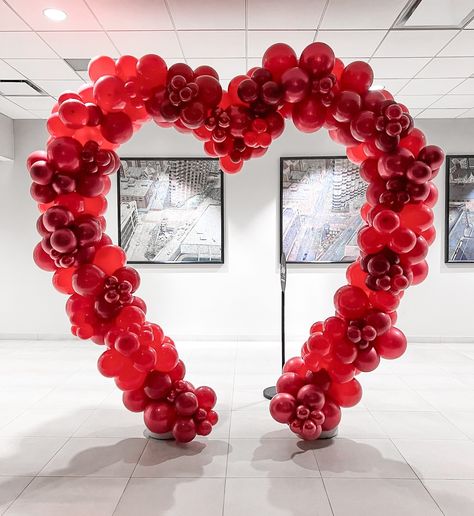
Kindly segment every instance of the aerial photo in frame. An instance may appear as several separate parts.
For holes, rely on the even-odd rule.
[[[450,263],[474,263],[474,156],[447,156],[446,161],[446,226],[446,249],[445,262]]]
[[[217,160],[205,158],[121,158],[118,182],[119,212],[119,242],[125,251],[128,263],[186,264],[223,263],[223,176]]]
[[[358,257],[357,233],[363,224],[360,214],[360,208],[365,201],[366,183],[361,179],[358,167],[343,157],[297,157],[281,159],[281,249],[284,253],[288,263],[345,263],[354,261]]]

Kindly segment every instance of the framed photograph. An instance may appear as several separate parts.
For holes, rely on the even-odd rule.
[[[223,195],[223,174],[218,165],[218,160],[209,158],[121,158],[121,166],[118,174],[119,244],[126,252],[128,263],[135,264],[224,264]]]
[[[280,159],[280,174],[281,178],[280,195],[281,214],[280,219],[280,239],[281,251],[285,254],[287,263],[300,264],[345,263],[352,262],[358,257],[357,233],[363,224],[359,211],[365,200],[366,184],[360,176],[358,166],[353,164],[346,157],[330,156],[328,157],[285,157]]]
[[[474,263],[474,156],[455,156],[451,155],[446,157],[446,218],[445,263]]]

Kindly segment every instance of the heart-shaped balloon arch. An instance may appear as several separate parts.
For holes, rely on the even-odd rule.
[[[197,435],[208,435],[219,418],[213,410],[217,397],[210,387],[195,387],[185,379],[185,368],[171,339],[156,324],[146,321],[146,303],[134,294],[141,282],[137,271],[127,266],[125,254],[105,233],[106,197],[111,185],[109,176],[118,170],[120,162],[115,150],[151,118],[161,127],[171,127],[203,140],[205,153],[219,158],[221,168],[228,173],[239,172],[245,160],[264,155],[272,140],[283,134],[285,118],[291,118],[299,131],[314,132],[325,126],[333,140],[345,146],[348,158],[360,166],[361,177],[368,182],[367,200],[360,212],[366,224],[357,235],[361,257],[347,268],[347,282],[334,294],[335,315],[313,325],[299,356],[287,360],[269,409],[273,417],[304,439],[315,439],[339,425],[342,407],[354,406],[361,398],[361,387],[355,375],[374,370],[382,358],[393,359],[402,355],[408,345],[402,332],[394,326],[397,308],[406,288],[422,282],[429,271],[425,258],[435,235],[432,209],[439,195],[433,181],[445,157],[440,147],[426,145],[425,135],[415,127],[406,107],[395,102],[388,91],[369,91],[374,75],[368,63],[357,61],[345,67],[328,45],[318,42],[306,46],[299,59],[291,47],[281,43],[271,46],[264,54],[261,66],[231,80],[227,92],[222,90],[215,69],[205,65],[193,70],[182,62],[169,67],[158,55],[122,56],[116,61],[108,57],[93,58],[88,69],[92,83],[60,96],[46,125],[50,134],[46,150],[30,154],[27,165],[33,182],[30,195],[38,202],[41,214],[36,225],[42,239],[33,252],[37,266],[53,273],[53,286],[69,296],[66,307],[74,335],[107,346],[97,363],[100,373],[113,378],[123,393],[123,404],[131,411],[144,412],[145,425],[156,434],[171,432],[177,441],[188,442]]]

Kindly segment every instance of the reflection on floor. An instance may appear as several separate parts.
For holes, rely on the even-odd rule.
[[[261,390],[274,382],[278,371],[278,342],[246,342],[178,343],[192,382],[212,385],[218,392],[221,421],[210,439],[201,439],[186,445],[144,439],[141,416],[122,409],[119,393],[111,381],[98,375],[94,361],[102,349],[85,342],[1,341],[0,346],[0,514],[34,516],[108,516],[148,516],[240,516],[247,513],[270,516],[310,514],[344,516],[427,516],[431,515],[466,516],[474,514],[474,344],[413,344],[403,359],[383,363],[376,372],[361,378],[365,391],[362,405],[345,411],[338,438],[311,444],[298,441],[287,429],[271,420]]]

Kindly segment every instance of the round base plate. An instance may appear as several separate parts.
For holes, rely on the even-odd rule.
[[[263,396],[267,399],[271,400],[276,394],[276,387],[274,386],[270,386],[272,387],[268,387],[263,390]]]
[[[326,431],[323,431],[320,436],[319,439],[330,439],[336,437],[338,433],[338,427],[335,427],[334,429]]]
[[[154,433],[150,431],[146,428],[143,433],[146,438],[156,439],[157,440],[174,440],[174,438],[172,432],[169,432],[160,434]]]

